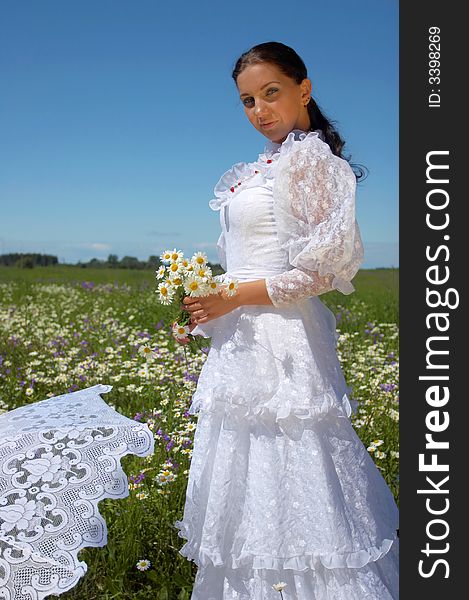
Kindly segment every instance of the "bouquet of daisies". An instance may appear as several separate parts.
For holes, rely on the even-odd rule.
[[[224,274],[220,276],[213,276],[211,268],[207,265],[208,259],[204,252],[195,252],[190,260],[184,257],[183,252],[175,249],[164,251],[160,257],[162,264],[156,272],[156,279],[162,281],[158,284],[157,291],[160,303],[171,307],[170,314],[173,337],[179,342],[184,344],[195,338],[190,332],[191,313],[181,308],[184,296],[201,297],[216,294],[223,288],[228,296],[237,294],[238,279],[228,277]],[[223,277],[223,282],[220,281],[219,277]]]

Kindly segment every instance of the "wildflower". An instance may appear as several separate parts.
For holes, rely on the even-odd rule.
[[[185,272],[187,274],[189,274],[194,273],[195,269],[194,265],[192,263],[188,263],[188,264],[184,266]]]
[[[221,284],[217,281],[212,279],[208,284],[209,293],[218,293],[221,288]]]
[[[238,287],[239,283],[237,279],[233,278],[228,280],[225,286],[225,289],[228,296],[234,296],[237,292]]]
[[[170,272],[169,279],[173,287],[176,288],[183,284],[183,279],[180,273],[178,272],[174,273]]]
[[[211,279],[212,273],[211,269],[204,267],[196,267],[194,271],[196,275],[202,279],[207,282]]]
[[[136,568],[140,571],[145,571],[149,569],[151,565],[151,563],[150,561],[146,559],[141,559],[143,560],[139,560],[136,564]]]
[[[190,332],[189,326],[185,325],[181,325],[176,322],[174,322],[172,326],[172,329],[173,335],[176,339],[181,340],[185,339]]]
[[[170,260],[174,262],[178,262],[179,263],[182,259],[184,255],[182,251],[177,251],[175,248],[171,251],[170,256]]]
[[[158,284],[158,286],[159,298],[161,303],[166,305],[171,303],[172,300],[174,295],[174,290],[165,282]]]
[[[172,252],[169,250],[165,250],[160,256],[160,260],[165,263],[169,263],[171,259]]]
[[[166,270],[164,266],[162,264],[156,272],[156,278],[159,279],[163,278],[165,276]]]
[[[138,350],[139,354],[145,358],[147,360],[151,359],[155,357],[155,353],[154,352],[151,348],[146,345],[141,345]]]
[[[188,276],[184,285],[185,291],[192,297],[198,297],[206,295],[207,291],[206,285],[204,281],[196,276],[192,274]]]
[[[138,375],[141,377],[148,377],[149,373],[148,369],[148,365],[146,362],[142,368],[138,370]]]
[[[172,262],[167,268],[170,275],[174,275],[182,273],[184,270],[183,266],[178,262]]]
[[[202,252],[196,252],[192,257],[191,261],[194,266],[200,267],[205,266],[208,260],[208,258],[206,254]]]
[[[28,396],[29,396],[33,395],[34,391],[33,388],[29,387],[25,390],[25,394]]]
[[[285,582],[278,582],[280,583],[273,584],[272,587],[277,591],[281,592],[287,585]]]
[[[381,451],[377,451],[375,454],[375,455],[378,459],[382,459],[386,458],[386,453]]]

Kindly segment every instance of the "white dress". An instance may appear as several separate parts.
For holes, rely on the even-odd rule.
[[[336,351],[337,338],[335,317],[317,296],[333,288],[349,294],[354,289],[350,282],[364,257],[354,210],[355,178],[348,162],[332,155],[319,130],[308,133],[294,129],[281,145],[268,141],[257,162],[236,164],[219,179],[210,208],[220,210],[221,234],[218,243],[220,261],[227,274],[244,281],[266,278],[267,291],[274,305],[246,305],[196,327],[192,333],[213,338],[192,399],[190,413],[198,415],[183,518],[175,523],[179,535],[187,540],[179,552],[199,566],[190,600],[281,600],[281,594],[271,586],[284,581],[283,600],[396,600],[398,596],[398,510],[392,493],[351,424],[351,391],[345,382]]]

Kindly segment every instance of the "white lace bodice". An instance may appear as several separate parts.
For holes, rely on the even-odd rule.
[[[265,278],[267,291],[274,306],[285,306],[305,297],[316,296],[336,288],[348,294],[354,289],[350,282],[363,259],[363,250],[354,211],[355,187],[355,176],[348,163],[332,154],[329,147],[322,139],[321,130],[306,133],[295,128],[281,145],[268,141],[263,152],[254,163],[237,163],[221,177],[214,189],[215,197],[209,204],[213,210],[220,210],[221,233],[217,243],[220,263],[228,275],[243,281]]]

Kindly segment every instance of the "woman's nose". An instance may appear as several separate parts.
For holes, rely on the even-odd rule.
[[[261,101],[258,100],[256,103],[254,112],[257,115],[261,114],[264,110],[265,108],[265,104]]]

